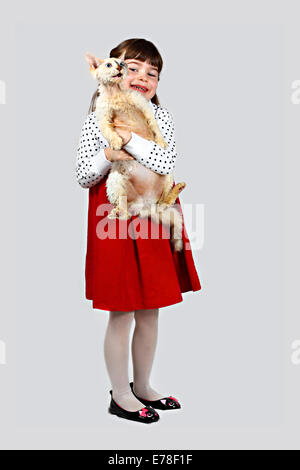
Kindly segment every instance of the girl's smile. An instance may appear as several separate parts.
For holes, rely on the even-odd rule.
[[[128,74],[126,78],[123,83],[124,88],[127,89],[131,88],[136,90],[143,94],[148,101],[156,94],[156,90],[158,85],[158,72],[157,67],[152,66],[150,62],[146,61],[147,62],[140,61],[136,59],[127,59],[126,61],[128,68]]]

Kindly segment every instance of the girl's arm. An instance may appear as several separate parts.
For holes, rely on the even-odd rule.
[[[175,129],[173,117],[166,108],[158,107],[156,115],[156,119],[162,134],[168,146],[165,150],[161,147],[153,142],[143,138],[133,132],[132,133],[132,137],[128,144],[123,147],[126,151],[135,157],[138,162],[157,173],[164,175],[171,173],[174,169],[177,156],[175,137]]]
[[[97,123],[94,114],[89,114],[86,119],[83,125],[77,150],[76,169],[76,178],[81,187],[85,188],[89,188],[100,182],[110,169],[112,164],[106,157],[104,149],[108,147],[108,143],[101,134]]]

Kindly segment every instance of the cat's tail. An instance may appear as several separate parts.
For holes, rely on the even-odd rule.
[[[165,227],[169,229],[171,242],[173,246],[175,251],[181,251],[183,247],[182,235],[183,221],[182,216],[179,212],[175,207],[170,207],[163,205],[152,204],[143,207],[140,211],[139,216],[142,217],[149,217],[158,224],[161,222]]]

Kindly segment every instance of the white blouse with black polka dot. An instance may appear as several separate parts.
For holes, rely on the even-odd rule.
[[[164,175],[168,174],[174,170],[177,155],[175,137],[174,119],[167,109],[150,102],[156,119],[163,136],[168,145],[166,151],[153,142],[143,138],[132,132],[132,137],[128,144],[122,147],[138,161],[143,165],[157,173]],[[91,112],[87,117],[83,125],[77,150],[76,169],[76,178],[79,184],[84,188],[89,188],[100,182],[110,169],[112,164],[105,156],[104,149],[109,146],[108,142],[101,134],[96,117],[95,112]]]

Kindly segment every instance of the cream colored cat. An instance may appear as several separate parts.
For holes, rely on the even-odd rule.
[[[114,207],[107,218],[129,219],[133,214],[142,217],[149,217],[157,223],[161,222],[171,230],[171,238],[175,251],[180,251],[182,247],[182,228],[183,224],[182,215],[175,207],[171,207],[175,202],[179,194],[186,187],[185,183],[179,183],[173,186],[174,182],[173,174],[161,175],[145,167],[135,160],[113,161],[106,183],[107,198]],[[127,64],[122,59],[114,58],[100,59],[87,52],[86,59],[90,66],[90,72],[99,84],[98,89],[100,94],[96,102],[95,112],[101,132],[113,150],[120,150],[123,145],[123,141],[116,131],[114,125],[122,123],[126,124],[131,131],[146,139],[151,140],[165,149],[167,145],[161,133],[149,103],[139,92],[133,89],[126,90],[121,86],[128,73]]]

